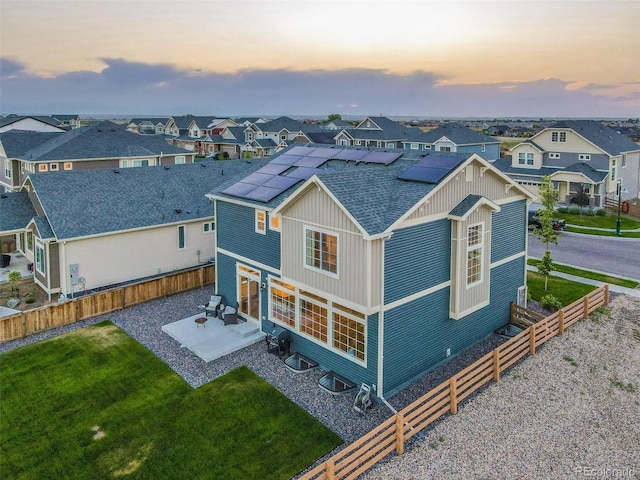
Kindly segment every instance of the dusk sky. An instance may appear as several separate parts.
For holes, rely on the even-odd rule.
[[[259,115],[360,116],[372,115],[438,117],[640,117],[640,1],[521,0],[501,1],[333,1],[297,0],[285,1],[43,0],[0,0],[0,113],[40,113],[117,114],[122,116],[195,114],[223,116]]]

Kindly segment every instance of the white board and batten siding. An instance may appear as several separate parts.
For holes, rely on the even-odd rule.
[[[351,299],[348,305],[356,305],[368,308],[373,304],[379,303],[379,293],[381,280],[381,241],[366,241],[357,226],[324,190],[311,184],[298,200],[281,213],[282,242],[281,271],[283,277],[337,298]],[[305,266],[305,226],[338,236],[338,267],[337,277],[320,272]]]

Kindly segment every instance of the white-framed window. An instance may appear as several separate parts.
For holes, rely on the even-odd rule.
[[[616,159],[612,159],[611,162],[611,181],[615,181],[616,179],[616,168],[617,164]]]
[[[49,167],[51,171],[58,171],[59,169],[59,164],[57,163],[51,163]]]
[[[410,149],[414,150],[418,150],[419,148],[419,144],[417,143],[411,143],[410,145]]]
[[[276,216],[273,216],[269,215],[269,227],[271,230],[278,231],[280,230],[280,217]]]
[[[281,136],[280,134],[280,139],[281,141],[285,141],[287,140],[287,136],[286,134],[282,134]]]
[[[562,132],[554,131],[553,133],[552,131],[552,136],[551,140],[552,142],[561,143],[565,143],[566,141],[566,132]]]
[[[265,234],[266,234],[266,212],[262,210],[255,210],[255,229],[256,233]]]
[[[386,142],[386,148],[389,148],[394,149],[395,147],[395,142]]]
[[[186,229],[185,225],[180,225],[177,227],[178,241],[178,249],[185,249],[186,247]]]
[[[623,154],[621,160],[621,168],[625,168],[627,165],[627,158],[626,154]]]
[[[481,146],[481,152],[485,152],[486,148],[486,146],[487,145],[483,144]]]
[[[305,231],[305,266],[314,269],[337,276],[338,238],[335,234],[312,229],[306,226]]]
[[[560,153],[549,153],[549,159],[560,159]]]
[[[297,287],[274,277],[269,277],[269,320],[300,333],[310,340],[343,356],[361,364],[366,364],[367,330],[367,324],[366,315],[342,304],[330,301],[324,297]]]
[[[482,282],[483,247],[483,223],[472,225],[467,227],[467,254],[466,277],[466,284],[468,288]]]
[[[29,252],[33,252],[33,235],[31,231],[28,231],[26,235],[26,245],[27,249]]]
[[[40,172],[44,172],[48,171],[48,165],[46,164],[38,164],[38,171]]]
[[[439,148],[439,152],[440,151],[450,152],[451,151],[451,147],[449,146],[440,146]]]
[[[215,221],[211,221],[209,222],[204,222],[203,225],[203,233],[207,234],[215,231]]]
[[[185,161],[185,156],[176,156],[175,159],[175,164],[185,164],[186,160]]]
[[[348,145],[348,141],[345,139],[340,139],[339,141],[339,145],[342,146],[346,146]]]
[[[378,148],[382,148],[382,141],[377,141],[377,144],[376,144]]]
[[[586,161],[592,160],[591,159],[591,155],[589,154],[579,154],[578,156],[579,160]]]
[[[36,269],[39,273],[44,274],[45,272],[44,247],[40,243],[36,241],[35,250],[35,265]]]
[[[519,152],[518,157],[518,163],[521,165],[530,165],[528,166],[534,165],[534,154],[531,152]]]
[[[65,169],[63,170],[72,170],[73,166],[72,162],[64,162],[63,168]]]
[[[249,131],[247,132],[246,133],[246,141],[253,141],[254,137],[254,136],[253,132]]]
[[[5,159],[4,163],[5,169],[5,177],[9,179],[11,178],[11,162],[9,159]]]

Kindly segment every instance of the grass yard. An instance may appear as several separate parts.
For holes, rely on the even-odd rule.
[[[584,228],[576,227],[566,227],[565,230],[566,232],[586,234],[590,235],[603,236],[610,236],[612,237],[617,236],[614,231],[602,231]],[[621,232],[621,236],[627,238],[640,238],[640,232],[625,232]],[[624,226],[620,228],[624,231]]]
[[[633,289],[639,286],[638,282],[632,280],[628,280],[613,276],[611,276],[594,272],[554,263],[555,270],[559,272],[577,276],[607,283]],[[529,258],[527,261],[528,265],[537,266],[540,261],[539,259]]]
[[[548,283],[548,289],[544,291],[544,284],[545,280],[543,276],[536,272],[527,271],[527,283],[528,291],[532,299],[538,301],[544,296],[550,294],[554,295],[561,303],[563,307],[568,305],[581,298],[596,289],[597,287],[590,285],[575,282],[550,275]]]
[[[565,220],[567,224],[579,226],[616,229],[617,215],[597,216],[578,215],[556,212],[552,215],[557,218],[561,218]],[[628,216],[621,216],[621,229],[635,229],[640,228],[640,221],[634,219]]]
[[[0,355],[0,471],[5,479],[94,479],[117,478],[153,479],[253,479],[285,479],[291,477],[343,442],[338,436],[244,366],[194,390],[161,361],[109,321]]]

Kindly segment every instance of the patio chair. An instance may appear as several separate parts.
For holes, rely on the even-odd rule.
[[[219,317],[220,313],[220,306],[223,302],[223,297],[218,295],[211,295],[209,303],[205,307],[205,312],[206,316],[210,316]]]
[[[5,268],[9,266],[10,265],[11,257],[11,256],[6,254],[2,254],[1,265],[0,269],[1,268]]]
[[[229,305],[225,307],[224,311],[221,312],[221,316],[225,326],[231,324],[238,324],[237,309],[238,305],[237,303],[235,308]]]

